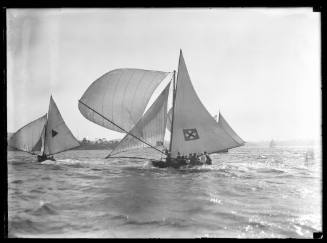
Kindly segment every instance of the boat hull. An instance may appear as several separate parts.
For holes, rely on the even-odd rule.
[[[43,156],[38,155],[37,158],[38,162],[42,162],[46,160],[56,161],[53,157],[49,157]]]
[[[185,163],[182,163],[176,160],[173,160],[169,163],[164,162],[166,161],[158,160],[151,160],[152,164],[154,167],[163,168],[173,168],[177,169],[183,166],[187,166],[186,165]]]
[[[183,167],[188,167],[201,166],[204,164],[199,162],[192,164],[186,164],[186,162],[176,161],[178,160],[173,160],[169,163],[164,162],[166,161],[158,160],[151,160],[151,162],[154,167],[163,168],[173,168],[177,169]]]

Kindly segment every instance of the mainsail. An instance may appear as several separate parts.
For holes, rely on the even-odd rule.
[[[225,133],[229,135],[235,142],[235,145],[239,144],[238,145],[240,146],[244,144],[245,142],[239,136],[231,127],[224,118],[220,112],[219,114],[219,119],[217,115],[216,114],[213,118],[216,120],[218,120],[218,126],[225,131]],[[167,115],[167,128],[170,132],[171,130],[172,113],[172,109],[170,109]]]
[[[125,136],[111,153],[108,157],[114,155],[118,154],[125,151],[142,147],[148,147],[147,143],[148,144],[154,147],[163,145],[166,125],[167,115],[167,103],[169,91],[170,81],[165,89],[161,93],[155,101],[145,113],[130,132]],[[146,142],[147,144],[143,143]]]
[[[52,155],[61,152],[71,149],[80,145],[76,138],[73,135],[65,123],[51,95],[50,100],[48,115],[48,120],[46,126],[45,138],[44,145],[44,153],[48,155]]]
[[[45,114],[45,115],[31,122],[20,129],[10,138],[9,142],[9,146],[13,147],[19,150],[31,153],[33,153],[33,151],[39,151],[36,145],[39,143],[42,133],[43,130],[47,120],[47,114]]]
[[[105,74],[90,85],[81,98],[78,106],[81,113],[85,118],[99,125],[114,131],[121,132],[130,131],[136,124],[142,116],[151,96],[154,91],[164,78],[166,78],[169,72],[154,71],[138,69],[129,69],[116,69]]]
[[[216,121],[206,109],[201,102],[196,93],[192,85],[183,57],[182,52],[180,54],[174,105],[173,112],[171,144],[171,156],[176,157],[178,152],[185,155],[192,153],[204,152],[205,151],[209,153],[218,152],[223,150],[240,146],[240,144],[231,137],[222,127],[218,125]]]

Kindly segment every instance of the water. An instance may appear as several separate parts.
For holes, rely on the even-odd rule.
[[[312,238],[313,232],[322,231],[322,188],[321,151],[315,151],[315,159],[306,162],[304,154],[308,148],[303,147],[265,148],[241,147],[224,154],[212,155],[213,165],[179,170],[153,168],[147,160],[119,159],[104,160],[108,151],[69,151],[55,156],[58,161],[35,162],[35,157],[22,152],[8,152],[8,217],[9,237],[102,237],[109,238],[116,237],[151,238],[174,237],[275,238]]]

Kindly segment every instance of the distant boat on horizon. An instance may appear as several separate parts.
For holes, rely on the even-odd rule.
[[[80,146],[79,142],[73,135],[65,123],[51,95],[48,113],[41,117],[29,123],[23,127],[13,134],[11,136],[8,142],[8,145],[20,151],[23,151],[37,156],[38,161],[41,162],[47,160],[54,160],[53,155],[69,150],[76,147]]]
[[[269,147],[272,148],[276,147],[276,144],[274,140],[272,139],[269,144]]]
[[[174,72],[166,72],[135,69],[116,69],[105,74],[90,85],[79,101],[79,110],[85,118],[99,125],[114,131],[126,133],[125,136],[106,158],[117,158],[118,155],[130,150],[145,147],[149,147],[165,155],[162,149],[158,145],[163,145],[166,128],[170,133],[170,141],[168,151],[172,159],[176,159],[178,154],[185,155],[196,153],[217,153],[241,146],[245,143],[231,128],[221,114],[218,124],[203,105],[196,93],[192,84],[183,58],[182,51],[180,51],[177,79]],[[150,107],[144,112],[150,98],[154,91],[169,74],[171,79]],[[172,92],[172,108],[167,112],[168,97]],[[157,161],[152,159],[153,165],[157,166]]]

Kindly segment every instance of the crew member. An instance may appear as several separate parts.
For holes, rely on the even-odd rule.
[[[206,164],[211,165],[212,164],[212,160],[209,155],[208,155],[206,151],[205,150],[204,154],[206,158]]]
[[[202,152],[199,157],[200,163],[201,164],[205,164],[206,162],[206,157]]]

